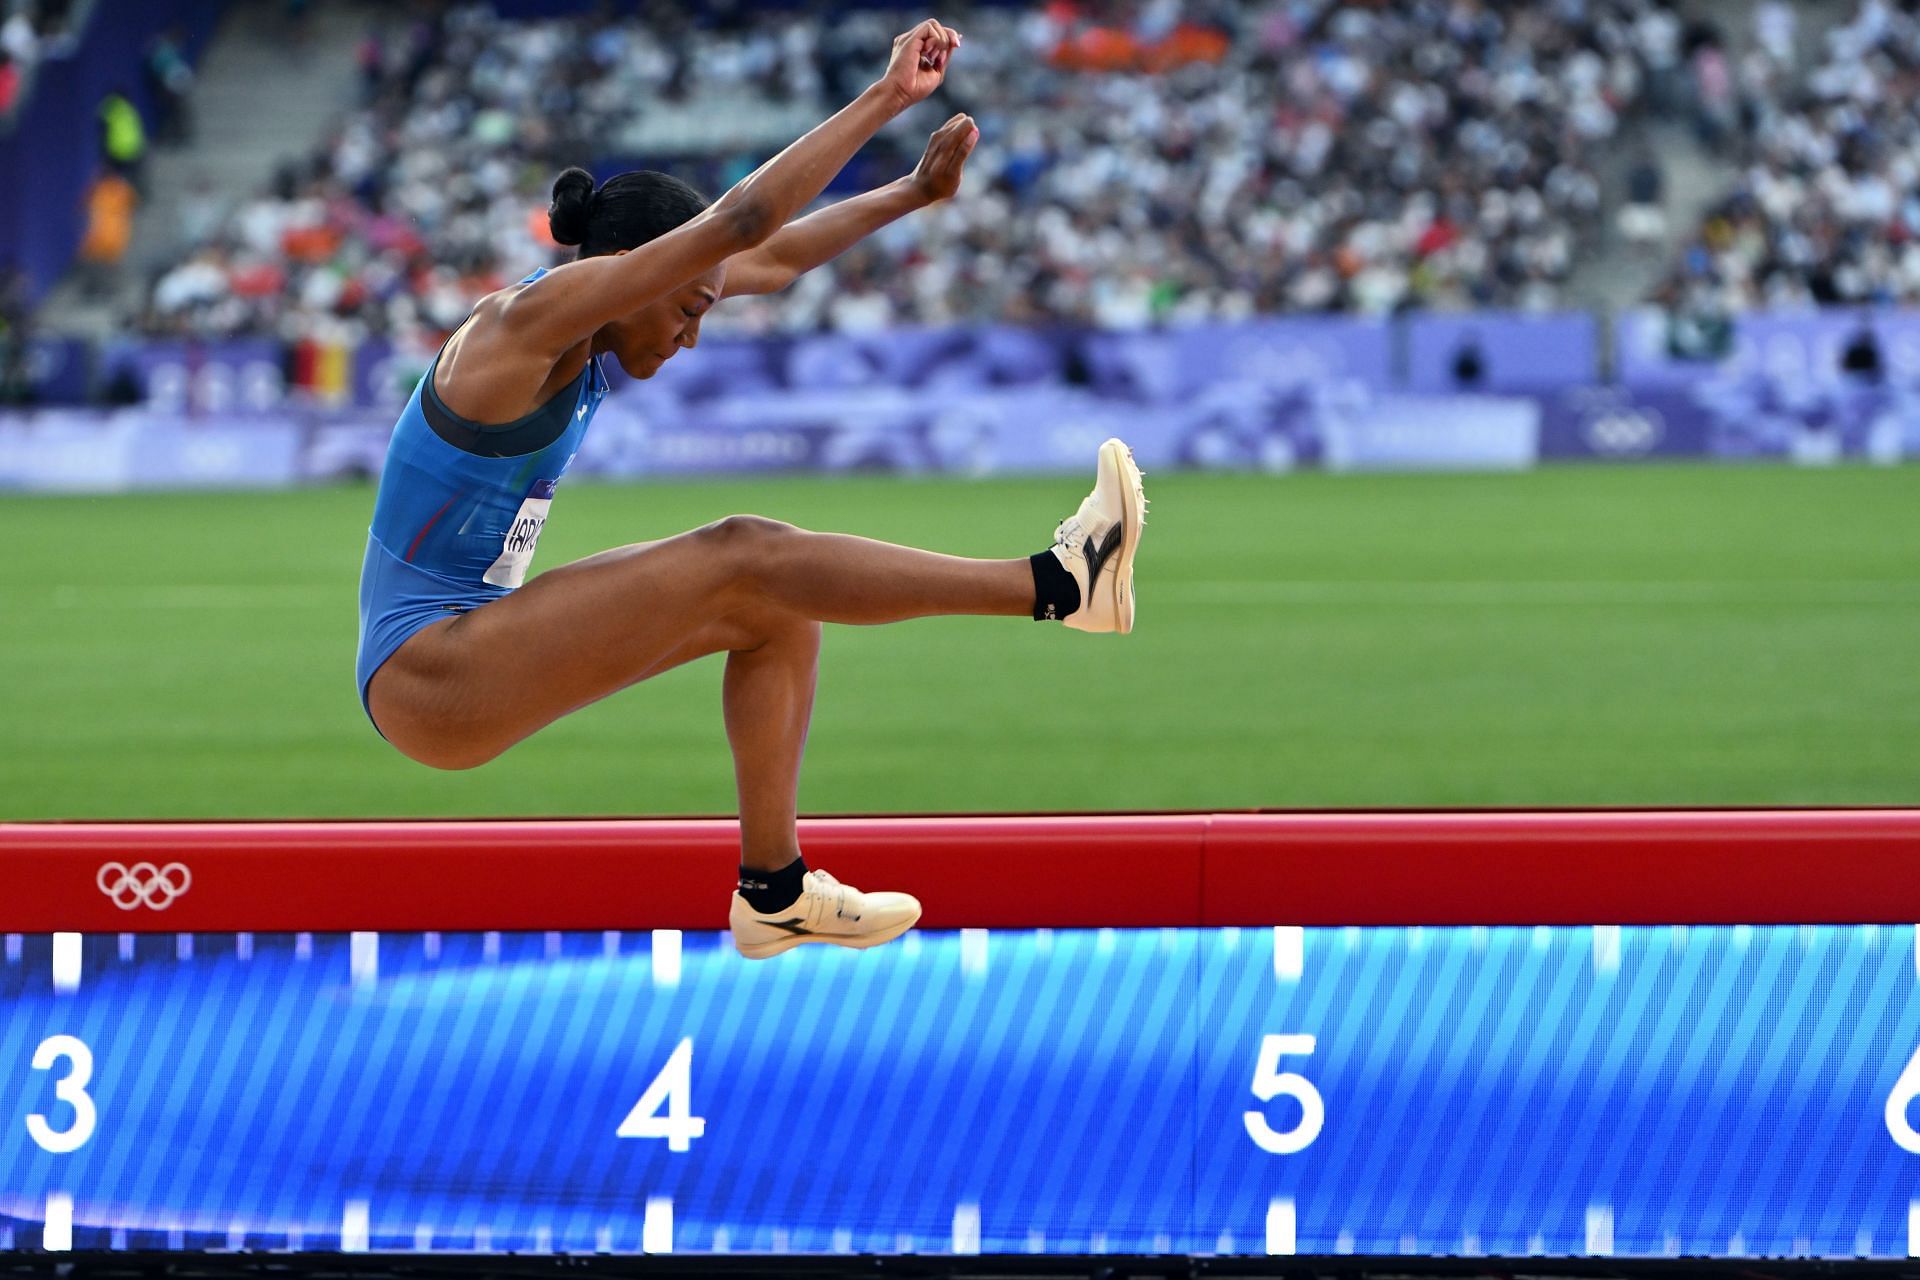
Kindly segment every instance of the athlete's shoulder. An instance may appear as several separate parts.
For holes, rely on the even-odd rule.
[[[514,304],[535,285],[549,275],[548,268],[538,268],[521,279],[485,294],[474,304],[463,327],[488,326],[505,321],[511,325]]]

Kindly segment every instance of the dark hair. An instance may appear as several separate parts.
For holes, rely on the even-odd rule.
[[[597,256],[639,246],[689,221],[709,205],[700,193],[680,179],[654,171],[627,171],[614,176],[596,189],[591,174],[575,166],[564,171],[554,183],[548,217],[551,234],[560,245],[580,245],[579,257]]]

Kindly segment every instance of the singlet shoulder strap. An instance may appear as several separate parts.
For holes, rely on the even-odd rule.
[[[591,356],[586,367],[549,400],[525,416],[505,424],[476,424],[453,413],[441,400],[433,384],[438,362],[438,355],[426,372],[421,392],[421,410],[430,428],[445,442],[475,456],[498,458],[524,456],[548,447],[567,431],[572,421],[581,383],[598,369]]]

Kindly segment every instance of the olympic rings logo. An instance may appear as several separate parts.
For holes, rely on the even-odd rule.
[[[147,862],[136,863],[130,868],[115,861],[101,866],[96,876],[97,887],[121,910],[130,911],[144,905],[156,911],[165,910],[191,887],[192,880],[190,869],[178,862],[159,867]]]

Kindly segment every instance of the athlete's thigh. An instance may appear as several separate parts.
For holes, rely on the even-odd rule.
[[[735,620],[758,606],[735,589],[725,549],[698,531],[665,540],[623,547],[549,570],[507,596],[416,634],[381,668],[369,689],[375,723],[404,751],[435,764],[465,752],[486,758],[560,716],[678,663],[722,649],[752,645],[747,622]]]

